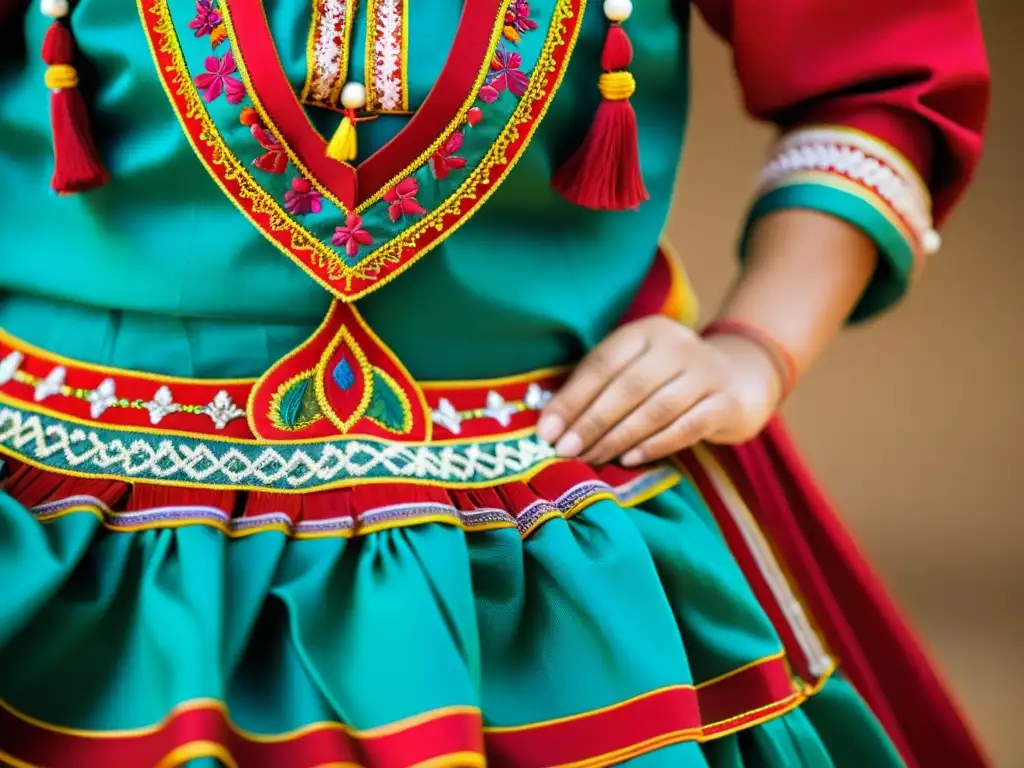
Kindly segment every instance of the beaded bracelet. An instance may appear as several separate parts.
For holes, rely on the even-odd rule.
[[[785,345],[764,329],[742,320],[727,318],[716,320],[707,326],[701,333],[703,339],[721,335],[731,335],[747,339],[762,348],[768,355],[776,369],[780,378],[781,393],[780,400],[785,400],[794,388],[799,377],[799,367],[795,357]]]

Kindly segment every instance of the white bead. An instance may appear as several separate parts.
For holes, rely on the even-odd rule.
[[[363,108],[366,103],[366,91],[364,85],[358,82],[348,82],[343,87],[340,98],[342,106],[347,109],[357,110]]]
[[[41,12],[48,17],[53,18],[65,18],[69,13],[69,0],[41,0],[40,7]]]
[[[931,256],[935,254],[940,250],[942,243],[941,237],[937,231],[930,229],[923,235],[921,245],[926,255]]]
[[[631,16],[633,9],[633,5],[631,0],[605,0],[602,8],[607,19],[613,22],[624,22]]]

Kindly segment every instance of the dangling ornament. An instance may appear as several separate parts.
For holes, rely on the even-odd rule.
[[[357,115],[357,111],[364,108],[366,104],[366,90],[364,84],[357,82],[349,82],[343,87],[340,97],[340,101],[343,108],[343,115],[342,120],[330,141],[327,148],[327,156],[335,160],[348,163],[354,162],[357,157],[358,149],[356,131],[356,124],[362,121]]]
[[[636,83],[628,69],[633,59],[632,45],[622,25],[631,15],[633,8],[631,0],[605,0],[603,10],[609,24],[601,59],[602,73],[598,83],[602,99],[584,143],[554,175],[552,185],[556,192],[569,201],[586,208],[617,211],[635,209],[649,198],[640,170],[637,119],[629,99],[635,91]]]
[[[42,13],[53,20],[45,35],[42,47],[42,58],[48,66],[44,80],[51,93],[51,124],[54,152],[54,170],[51,185],[58,194],[70,194],[91,190],[108,183],[109,175],[100,158],[92,136],[89,118],[84,100],[78,88],[78,74],[74,64],[76,48],[74,38],[67,18],[70,11],[69,0],[41,0],[40,6]]]

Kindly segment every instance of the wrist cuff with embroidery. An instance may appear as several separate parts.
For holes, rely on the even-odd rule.
[[[840,218],[862,229],[877,243],[880,258],[874,277],[851,316],[850,321],[863,320],[884,310],[899,300],[923,266],[925,258],[938,250],[941,242],[933,227],[930,193],[916,170],[899,152],[878,139],[853,129],[826,126],[799,129],[783,135],[773,148],[771,158],[762,173],[759,192],[749,215],[741,246],[741,257],[745,256],[747,239],[757,221],[768,213],[789,208],[814,209]]]

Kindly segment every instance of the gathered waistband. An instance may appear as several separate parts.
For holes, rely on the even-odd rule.
[[[553,449],[534,435],[539,412],[566,377],[567,370],[543,370],[500,379],[416,383],[429,419],[426,440],[408,441],[373,435],[338,435],[290,440],[260,438],[252,428],[251,401],[257,379],[188,379],[106,367],[75,361],[40,349],[0,331],[0,452],[27,463],[69,474],[174,484],[289,491],[311,491],[362,482],[399,480],[466,487],[520,479],[556,460]],[[301,419],[301,386],[283,390],[279,410]]]

